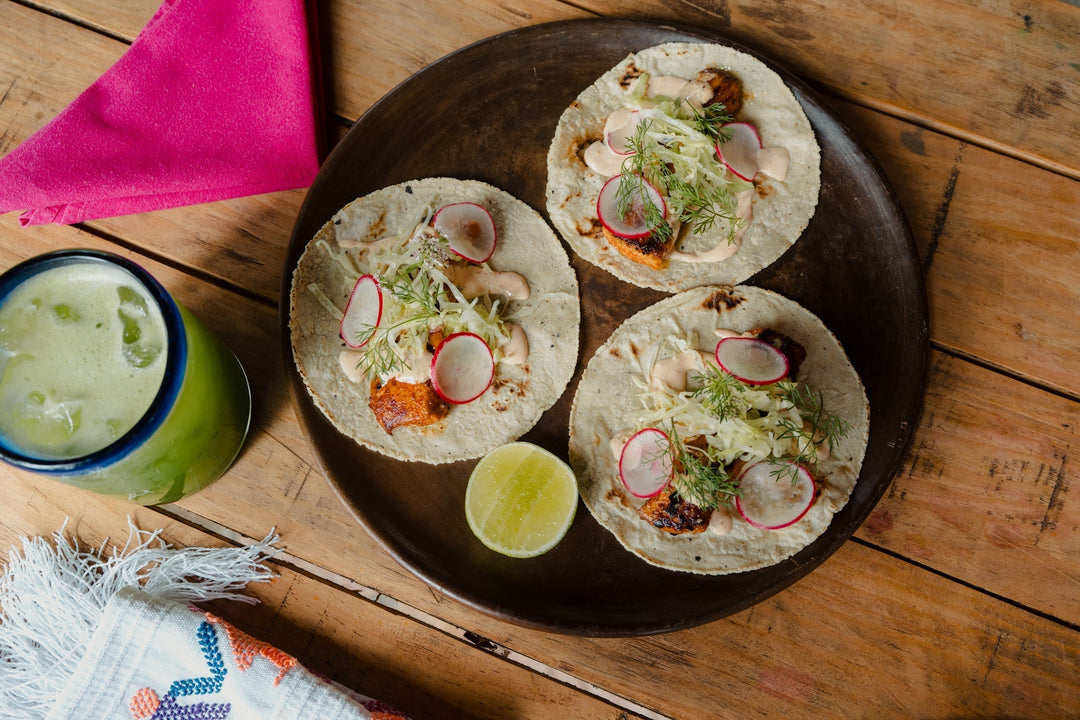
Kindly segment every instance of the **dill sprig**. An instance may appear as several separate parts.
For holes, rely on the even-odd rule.
[[[669,433],[669,451],[672,455],[673,465],[676,471],[673,482],[676,491],[681,498],[703,509],[715,508],[722,504],[729,505],[738,494],[737,484],[730,477],[723,466],[710,460],[705,451],[684,444],[679,437],[672,421]]]
[[[617,196],[617,211],[623,218],[636,202],[644,204],[646,224],[652,234],[665,241],[671,237],[672,227],[659,207],[652,202],[644,186],[645,181],[651,183],[666,197],[672,216],[681,222],[690,225],[695,233],[708,233],[720,220],[729,223],[728,242],[732,242],[737,230],[744,222],[737,216],[737,201],[725,184],[708,188],[680,178],[658,152],[662,142],[649,134],[655,120],[649,119],[637,125],[632,136],[627,138],[626,146],[633,153],[623,162],[622,179]],[[731,118],[721,114],[724,105],[718,104],[694,111],[695,128],[714,141],[723,135],[721,118]],[[665,139],[665,147],[677,150],[678,138]]]
[[[793,440],[796,450],[796,454],[791,463],[778,464],[772,474],[778,478],[789,477],[793,483],[798,479],[798,464],[813,469],[818,463],[817,445],[825,441],[831,451],[836,449],[838,442],[851,430],[851,424],[842,418],[830,415],[825,411],[822,393],[814,393],[807,387],[800,387],[796,382],[782,381],[777,384],[783,398],[794,406],[803,418],[799,423],[786,418],[777,421],[782,429],[777,438]]]
[[[730,131],[724,130],[722,126],[733,121],[733,116],[728,113],[726,106],[722,103],[714,103],[701,108],[693,108],[693,121],[697,130],[716,142],[727,141],[730,137]]]
[[[668,170],[664,178],[669,200],[674,208],[679,209],[679,219],[691,225],[694,232],[700,234],[707,232],[713,228],[719,220],[729,223],[728,242],[732,242],[736,231],[745,221],[737,216],[737,202],[733,195],[724,187],[716,187],[710,190],[705,190],[678,177]]]
[[[743,385],[736,377],[710,365],[704,372],[693,375],[695,382],[701,385],[692,391],[691,397],[699,401],[704,408],[720,421],[742,416],[748,408],[748,404],[741,392]]]
[[[395,350],[394,341],[404,333],[421,329],[426,332],[429,320],[440,315],[439,307],[444,291],[440,283],[435,280],[427,270],[441,255],[440,246],[446,242],[437,240],[419,242],[416,261],[400,267],[390,276],[381,281],[382,290],[400,302],[418,308],[415,313],[388,326],[366,326],[365,333],[369,339],[361,349],[361,355],[356,365],[369,380],[382,375],[386,375],[403,368],[404,361]]]

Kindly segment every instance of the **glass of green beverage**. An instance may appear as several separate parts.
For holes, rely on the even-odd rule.
[[[63,250],[33,257],[0,275],[0,457],[8,463],[101,494],[144,505],[172,502],[203,488],[222,475],[239,453],[250,423],[251,395],[246,376],[234,354],[139,265],[117,255],[92,250]]]

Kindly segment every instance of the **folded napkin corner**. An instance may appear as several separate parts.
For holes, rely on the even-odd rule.
[[[0,160],[0,213],[23,211],[19,221],[24,226],[51,222],[62,224],[305,187],[312,183],[319,165],[318,95],[308,17],[303,0],[166,0],[119,60],[58,115]]]

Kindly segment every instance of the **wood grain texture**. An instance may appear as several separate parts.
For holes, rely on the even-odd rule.
[[[748,713],[803,718],[983,716],[1065,717],[1080,692],[1074,673],[1068,672],[1080,659],[1074,632],[857,544],[851,544],[804,581],[751,610],[702,628],[660,636],[619,640],[583,640],[487,625],[485,636],[507,647],[526,646],[531,656],[631,697],[646,707],[675,718],[740,718]],[[255,609],[218,602],[214,607],[244,630],[275,642],[313,669],[423,717],[461,716],[470,718],[557,717],[606,718],[627,717],[593,699],[526,672],[393,613],[279,566],[282,576],[268,585],[252,585],[249,590],[265,604]],[[3,502],[23,510],[0,521],[0,548],[69,520],[68,530],[87,547],[124,541],[128,511],[142,528],[165,528],[165,538],[180,545],[219,544],[197,531],[176,524],[152,510],[133,509],[1,468]],[[297,544],[286,534],[282,542],[291,553]],[[868,666],[875,669],[874,683],[864,679]]]
[[[832,104],[865,142],[893,184],[911,226],[927,276],[931,337],[936,344],[1074,397],[1080,397],[1080,338],[1075,331],[1075,309],[1080,303],[1080,219],[1075,210],[1080,204],[1080,182],[845,102],[836,101]]]
[[[1080,502],[1076,499],[1077,429],[1080,425],[1080,404],[948,356],[935,353],[927,389],[926,408],[909,455],[886,495],[859,532],[860,537],[977,587],[1007,589],[1009,598],[1080,627],[1080,568],[1074,558],[1080,535]]]
[[[1080,272],[1080,221],[1071,211],[1080,199],[1080,185],[1070,179],[839,100],[833,106],[854,127],[893,180],[928,268],[932,337],[937,343],[1065,392],[1080,394],[1080,341],[1071,330],[1071,312],[1047,312],[1048,308],[1068,308],[1080,301],[1080,286],[1070,280]],[[304,194],[300,190],[97,221],[92,226],[243,289],[276,303],[287,239]],[[0,45],[3,61],[0,84],[11,88],[0,105],[0,150],[10,149],[53,115],[123,52],[123,44],[90,33],[73,31],[67,23],[8,3],[0,4]],[[452,49],[450,39],[424,44],[431,55],[417,56],[416,65],[377,74],[389,78],[386,87],[361,80],[364,70],[377,57],[413,57],[414,53],[392,53],[388,46],[368,43],[364,31],[374,21],[363,13],[380,11],[383,25],[397,27],[379,42],[405,34],[410,24],[422,28],[426,39],[434,38],[435,18],[397,17],[405,8],[375,5],[372,9],[345,15],[332,26],[345,30],[333,44],[343,55],[334,62],[351,69],[338,79],[341,98],[352,98],[365,109],[400,79]],[[65,74],[46,72],[65,63],[35,50],[57,35],[65,39],[66,51],[81,57]],[[474,17],[467,32],[457,25],[460,40],[477,39],[492,20]],[[24,78],[43,76],[49,79],[30,88]],[[505,9],[504,24],[522,14]],[[535,10],[530,19],[551,19]]]

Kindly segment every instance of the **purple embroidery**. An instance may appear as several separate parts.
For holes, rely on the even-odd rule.
[[[150,720],[227,720],[231,707],[229,703],[215,704],[202,702],[185,706],[179,706],[175,697],[167,695],[162,698],[157,711],[152,715]]]

